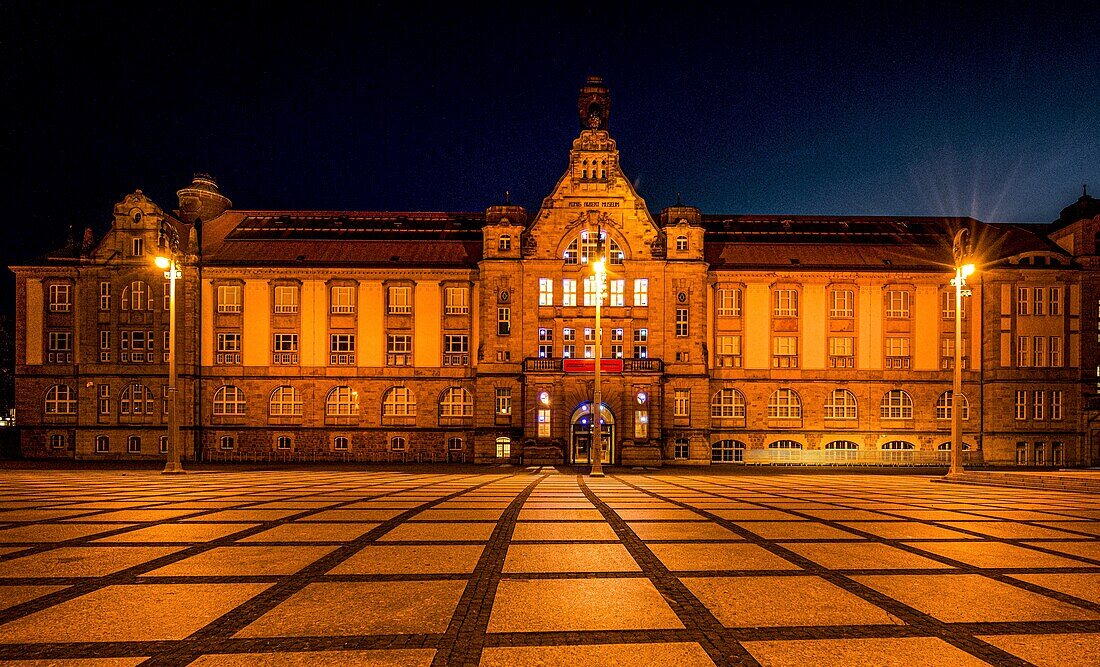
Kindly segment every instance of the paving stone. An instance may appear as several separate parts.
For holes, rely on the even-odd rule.
[[[1041,574],[1012,574],[1011,577],[1083,599],[1100,605],[1100,571],[1093,573]],[[1096,638],[1100,642],[1100,635]]]
[[[868,569],[950,569],[952,566],[884,544],[869,542],[837,542],[833,543],[812,543],[786,544],[785,547],[831,570]]]
[[[797,565],[754,544],[728,543],[703,544],[681,543],[660,543],[647,546],[670,571],[707,571],[794,570],[799,569]]]
[[[914,665],[947,665],[963,667],[977,667],[989,664],[937,638],[927,637],[907,637],[903,638],[854,638],[809,640],[747,641],[742,644],[764,667],[803,667],[810,664],[819,667],[848,667],[854,665],[873,665],[877,667],[910,667]]]
[[[367,546],[331,570],[329,574],[465,574],[473,572],[484,549],[484,545],[426,545],[404,546],[375,544]]]
[[[1094,667],[1100,663],[1100,638],[1095,634],[1051,634],[1049,635],[1006,635],[982,636],[981,639],[1039,667]]]
[[[52,543],[76,539],[129,527],[135,525],[124,523],[112,524],[98,523],[96,524],[43,524],[18,526],[0,530],[0,543]]]
[[[726,539],[742,539],[738,534],[712,522],[670,522],[632,521],[627,523],[642,541],[657,540],[703,540]]]
[[[440,523],[404,523],[381,537],[380,541],[440,541],[444,542],[453,541],[487,541],[497,524],[486,522],[480,523],[442,522]]]
[[[551,520],[554,521],[602,521],[604,517],[595,509],[522,509],[519,515],[519,521],[526,521]]]
[[[260,524],[209,524],[165,523],[129,531],[116,535],[95,539],[94,542],[115,543],[201,543],[214,540],[252,528]]]
[[[305,523],[293,522],[280,525],[238,540],[243,543],[260,542],[298,542],[302,543],[319,542],[345,542],[353,540],[368,532],[379,524],[375,523]]]
[[[410,649],[406,650],[327,651],[280,652],[232,654],[208,654],[191,663],[189,667],[311,667],[322,665],[329,667],[427,667],[431,665],[436,652],[434,649]]]
[[[65,547],[0,562],[0,578],[27,577],[90,577],[106,575],[180,551],[185,547],[90,546],[86,547]]]
[[[150,576],[234,576],[287,575],[295,573],[335,549],[331,546],[227,546],[214,548],[146,573]]]
[[[981,539],[964,533],[933,525],[909,521],[884,521],[882,522],[838,522],[846,526],[887,539],[905,540],[914,539],[950,539],[954,540]]]
[[[614,579],[503,580],[499,582],[488,626],[488,632],[529,632],[605,630],[679,629],[684,627],[653,585],[646,579]]]
[[[579,543],[577,544],[518,544],[509,546],[503,569],[504,573],[539,573],[556,572],[577,573],[600,572],[635,572],[641,569],[622,544],[589,544]]]
[[[806,539],[834,539],[863,540],[862,536],[837,528],[816,522],[806,521],[757,522],[739,521],[737,525],[766,539],[773,540]]]
[[[1031,568],[1036,567],[1049,568],[1080,567],[1084,563],[1067,557],[1063,557],[1020,546],[998,542],[968,542],[934,542],[908,543],[923,550],[957,560],[974,566],[986,568]]]
[[[618,539],[611,527],[605,523],[585,522],[564,523],[544,522],[520,522],[516,524],[512,539],[514,541],[554,541],[571,540],[580,541],[613,540]]]
[[[630,644],[605,644],[570,646],[490,647],[484,651],[479,667],[509,667],[528,665],[571,667],[578,665],[589,667],[653,667],[657,665],[675,665],[685,667],[706,667],[714,664],[698,643],[634,643]]]
[[[14,586],[0,586],[0,609],[5,609],[59,590],[63,590],[67,586],[33,585],[18,585]]]

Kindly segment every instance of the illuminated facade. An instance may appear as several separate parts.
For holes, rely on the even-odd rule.
[[[577,102],[580,125],[565,173],[534,215],[513,204],[492,206],[480,213],[400,213],[235,210],[207,175],[179,191],[179,209],[166,212],[137,190],[115,206],[113,228],[100,240],[87,234],[53,255],[17,267],[17,405],[24,452],[31,457],[158,458],[166,429],[167,283],[152,264],[164,224],[176,228],[182,243],[181,420],[188,457],[448,461],[586,462],[592,437],[591,409],[596,287],[588,259],[603,251],[609,268],[602,294],[605,436],[609,459],[622,465],[699,464],[750,461],[797,450],[842,458],[870,452],[886,459],[909,452],[940,452],[949,439],[954,325],[951,238],[960,226],[970,229],[979,266],[964,302],[964,441],[989,464],[1074,465],[1100,462],[1097,408],[1100,201],[1084,196],[1051,225],[988,224],[969,218],[710,215],[680,204],[653,215],[620,170],[618,148],[608,132],[610,94],[598,79],[590,79]]]

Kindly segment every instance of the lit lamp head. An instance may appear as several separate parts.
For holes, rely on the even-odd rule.
[[[157,256],[154,260],[155,266],[161,269],[165,270],[169,269],[171,265],[171,261],[169,258],[162,256]]]
[[[964,278],[968,277],[974,273],[976,269],[974,264],[970,263],[960,266],[960,272],[962,277]]]
[[[605,270],[603,258],[595,260],[592,264],[593,269],[596,274],[603,274]]]

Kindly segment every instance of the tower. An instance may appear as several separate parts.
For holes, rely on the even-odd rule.
[[[602,77],[590,76],[581,90],[578,99],[578,111],[581,130],[602,130],[607,131],[609,127],[610,99],[610,91],[603,83]]]

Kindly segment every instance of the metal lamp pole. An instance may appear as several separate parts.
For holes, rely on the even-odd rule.
[[[604,274],[604,262],[601,255],[593,264],[594,274],[596,282],[596,308],[595,312],[596,344],[594,376],[594,416],[593,431],[595,435],[594,444],[590,448],[592,463],[590,475],[594,477],[603,477],[602,464],[602,401],[601,382],[602,348],[601,308],[602,300],[602,290]],[[598,235],[596,243],[600,243]]]
[[[156,262],[158,267],[167,269],[164,275],[169,281],[169,383],[167,388],[168,400],[168,447],[166,464],[162,474],[180,474],[184,473],[181,461],[179,442],[178,379],[176,348],[177,335],[176,320],[176,279],[182,277],[175,258],[157,257]]]
[[[953,245],[953,254],[956,272],[955,278],[951,281],[955,288],[955,333],[953,386],[951,406],[952,410],[951,436],[952,440],[949,476],[963,473],[962,416],[961,412],[962,400],[962,300],[964,293],[965,279],[975,271],[974,264],[965,263],[968,253],[967,249],[969,232],[965,228],[956,233]],[[968,296],[971,290],[966,290]]]

